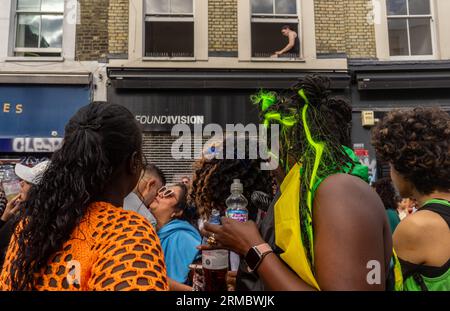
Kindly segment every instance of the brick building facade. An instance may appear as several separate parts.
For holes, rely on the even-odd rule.
[[[345,0],[319,0],[315,2],[316,35],[317,49],[317,54],[331,54],[335,53],[339,54],[344,53],[350,58],[376,58],[375,36],[373,23],[370,22],[370,18],[372,9],[372,0],[355,0],[351,1]]]
[[[208,3],[209,51],[212,55],[217,54],[221,52],[237,54],[238,48],[238,35],[237,12],[237,0],[209,0]]]
[[[315,0],[314,3],[316,44],[317,54],[344,54],[351,58],[376,58],[375,34],[373,24],[368,22],[372,8],[372,0]],[[129,19],[130,0],[80,0],[81,23],[77,28],[77,48],[76,55],[79,60],[90,60],[107,57],[116,58],[125,57],[128,51]],[[238,48],[238,0],[208,0],[208,50],[210,55],[220,55],[237,56]]]

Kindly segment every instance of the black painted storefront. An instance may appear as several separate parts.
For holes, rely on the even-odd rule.
[[[438,107],[450,113],[450,61],[432,61],[386,62],[361,60],[348,62],[351,76],[352,74],[351,93],[353,112],[353,121],[352,140],[355,146],[362,147],[367,150],[369,155],[366,161],[377,178],[387,177],[389,173],[388,165],[377,158],[370,141],[371,135],[371,128],[363,128],[361,117],[361,111],[373,111],[376,119],[381,119],[390,111],[397,109],[411,109],[417,107]]]

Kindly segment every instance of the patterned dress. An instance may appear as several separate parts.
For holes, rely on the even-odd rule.
[[[89,207],[89,211],[72,234],[71,239],[64,243],[62,249],[51,256],[46,267],[36,277],[35,286],[37,290],[72,291],[80,290],[84,291],[95,290],[101,291],[136,290],[168,290],[168,285],[163,254],[159,240],[153,228],[144,217],[133,212],[127,211],[104,202],[96,202]],[[15,238],[13,238],[8,249],[5,262],[0,277],[0,290],[11,290],[11,264],[14,259],[18,248]]]

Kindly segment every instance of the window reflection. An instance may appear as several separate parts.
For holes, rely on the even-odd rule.
[[[46,12],[63,12],[64,10],[64,0],[42,0],[41,11]]]
[[[63,16],[46,15],[42,15],[41,44],[41,48],[49,47],[52,48],[62,48],[63,21]]]
[[[40,15],[18,15],[18,22],[16,40],[16,47],[29,48],[38,48],[39,41],[39,37]]]
[[[265,14],[263,13],[269,14],[273,14],[273,0],[252,0],[252,12],[255,14]]]

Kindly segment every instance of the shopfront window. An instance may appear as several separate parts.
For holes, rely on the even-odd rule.
[[[389,46],[390,56],[398,57],[419,56],[433,56],[433,19],[432,8],[430,0],[386,0],[387,8],[388,28],[389,36]]]
[[[285,58],[299,58],[301,54],[300,51],[301,44],[300,37],[299,5],[297,0],[251,0],[251,9],[252,13],[251,26],[251,35],[252,57],[257,58],[282,57]],[[290,49],[286,48],[289,43],[289,32],[295,40],[291,41],[295,44]],[[284,53],[279,54],[275,53],[281,51],[285,49]]]
[[[14,56],[37,57],[56,57],[61,56],[62,48],[64,9],[64,0],[16,0],[15,13],[15,35]]]
[[[194,57],[194,25],[193,0],[145,0],[145,51],[144,55],[147,57]]]

